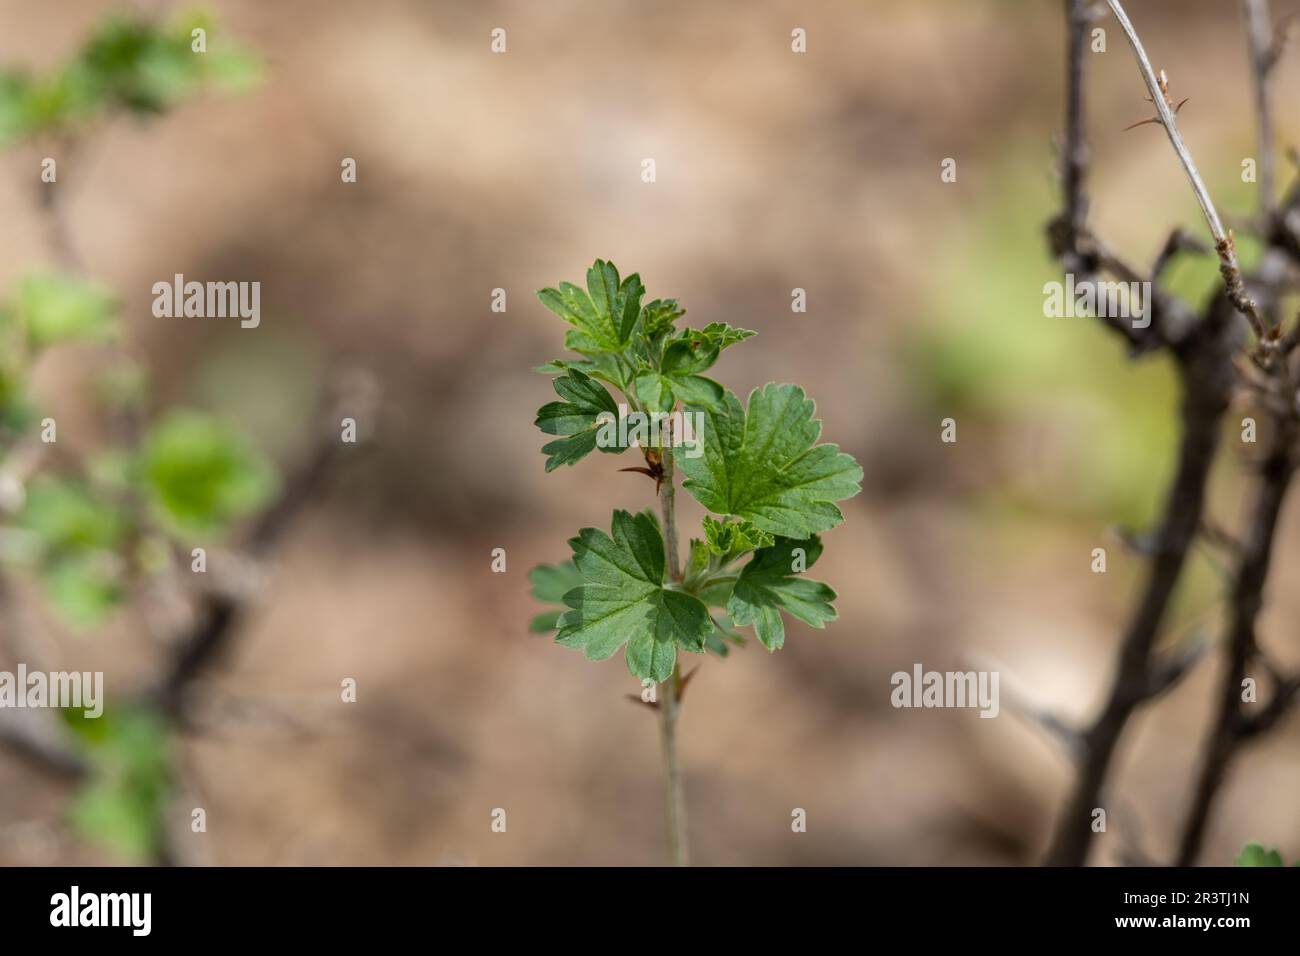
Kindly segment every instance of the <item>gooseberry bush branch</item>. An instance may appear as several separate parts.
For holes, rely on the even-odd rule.
[[[687,863],[685,804],[676,743],[682,699],[694,671],[683,674],[681,653],[723,656],[747,641],[739,629],[752,626],[760,643],[773,653],[785,644],[784,614],[819,629],[836,618],[833,589],[802,575],[822,553],[820,535],[845,520],[836,503],[860,492],[862,467],[832,444],[818,444],[822,425],[813,418],[814,404],[797,385],[770,384],[751,392],[746,403],[707,375],[725,350],[755,334],[717,321],[698,329],[678,325],[685,313],[674,298],[642,302],[646,291],[637,273],[622,278],[613,263],[598,259],[588,271],[585,288],[567,282],[537,293],[543,305],[568,324],[564,345],[578,356],[541,365],[560,400],[541,407],[535,423],[552,440],[543,447],[546,471],[577,463],[595,451],[616,456],[636,447],[644,464],[620,470],[641,473],[653,482],[660,510],[614,511],[609,532],[588,526],[571,539],[572,561],[535,568],[530,575],[537,599],[561,606],[533,619],[534,632],[556,632],[556,642],[598,662],[625,648],[627,670],[643,684],[641,700],[659,711],[664,758],[669,854],[675,866]],[[676,478],[681,471],[683,488],[708,511],[682,562],[678,549]]]
[[[228,546],[230,559],[241,566],[267,556],[298,510],[313,496],[340,446],[337,430],[323,428],[304,464],[285,480],[242,432],[209,412],[157,405],[144,370],[125,347],[120,299],[89,276],[63,196],[78,177],[67,160],[82,155],[96,132],[122,116],[151,121],[204,90],[242,91],[258,78],[258,58],[215,31],[211,18],[193,10],[165,23],[113,15],[97,27],[68,62],[41,74],[0,69],[0,145],[48,157],[31,167],[54,175],[35,179],[56,268],[29,274],[0,299],[0,607],[6,654],[25,662],[33,659],[10,578],[29,576],[41,583],[57,620],[77,639],[84,639],[112,617],[165,592],[188,606],[184,621],[141,615],[165,650],[147,686],[109,699],[98,719],[67,709],[47,725],[15,722],[11,709],[0,710],[0,742],[48,774],[76,783],[69,818],[75,833],[129,861],[182,862],[191,857],[169,834],[168,816],[185,783],[177,761],[176,737],[200,729],[186,703],[194,683],[238,632],[255,589],[225,574],[214,588],[189,575],[192,546]],[[29,381],[45,355],[64,348],[96,350],[95,384],[108,441],[88,450],[67,447]]]
[[[1178,128],[1167,75],[1154,69],[1121,0],[1106,0],[1136,58],[1143,82],[1205,217],[1219,262],[1221,284],[1200,310],[1161,288],[1162,273],[1175,256],[1204,249],[1179,228],[1172,233],[1149,273],[1125,263],[1089,227],[1085,183],[1088,161],[1084,100],[1085,63],[1098,7],[1089,0],[1064,0],[1067,29],[1066,135],[1063,151],[1064,209],[1047,228],[1051,246],[1067,272],[1090,281],[1105,273],[1125,281],[1150,281],[1152,292],[1145,326],[1103,317],[1106,327],[1122,336],[1134,357],[1163,352],[1173,360],[1181,392],[1181,432],[1175,478],[1167,490],[1159,526],[1141,539],[1140,551],[1150,562],[1138,601],[1121,639],[1111,686],[1101,710],[1091,723],[1068,733],[1078,761],[1075,779],[1047,850],[1046,863],[1077,866],[1087,862],[1096,810],[1106,803],[1112,760],[1133,713],[1178,683],[1202,655],[1204,644],[1161,652],[1157,647],[1171,601],[1196,541],[1227,551],[1231,562],[1224,638],[1228,664],[1217,695],[1220,711],[1211,729],[1175,862],[1186,866],[1196,861],[1216,793],[1239,746],[1274,727],[1300,695],[1300,675],[1281,675],[1258,645],[1256,629],[1282,507],[1294,473],[1300,414],[1292,366],[1300,319],[1287,330],[1276,318],[1285,297],[1297,291],[1300,262],[1300,182],[1275,206],[1270,173],[1262,187],[1259,220],[1252,227],[1264,250],[1249,274],[1239,265],[1233,233],[1226,230]],[[1240,536],[1218,534],[1206,513],[1206,492],[1211,470],[1220,453],[1226,413],[1234,397],[1257,406],[1266,443],[1248,526]],[[1261,166],[1271,170],[1273,146],[1268,106],[1268,77],[1281,50],[1272,43],[1267,0],[1245,0],[1257,109]],[[1268,676],[1273,695],[1267,704],[1243,703],[1241,686],[1251,668]]]

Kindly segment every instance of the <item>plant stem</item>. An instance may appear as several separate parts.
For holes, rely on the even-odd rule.
[[[676,725],[680,710],[680,666],[675,666],[672,675],[661,686],[662,693],[659,699],[659,707],[661,722],[661,736],[665,769],[664,787],[669,857],[672,866],[689,866],[684,790],[677,756],[676,739]]]
[[[1243,0],[1247,26],[1248,47],[1252,64],[1257,124],[1257,144],[1261,211],[1266,215],[1272,212],[1275,198],[1274,135],[1269,93],[1271,75],[1277,59],[1269,0]]]
[[[1259,469],[1263,480],[1254,504],[1253,517],[1241,547],[1231,594],[1227,642],[1228,664],[1220,680],[1218,714],[1206,742],[1200,772],[1180,841],[1176,865],[1186,867],[1195,865],[1219,790],[1239,749],[1268,724],[1262,722],[1276,720],[1290,705],[1291,692],[1284,683],[1275,690],[1274,701],[1257,716],[1248,716],[1242,702],[1242,683],[1261,654],[1256,639],[1257,620],[1262,607],[1279,520],[1295,467],[1292,455],[1298,425],[1290,414],[1274,420],[1273,446]]]
[[[1177,127],[1174,108],[1168,100],[1162,76],[1157,76],[1138,34],[1119,0],[1106,0],[1126,36],[1157,113],[1157,118],[1165,131],[1184,170],[1210,229],[1220,261],[1220,271],[1225,283],[1228,295],[1234,306],[1250,323],[1261,342],[1268,331],[1254,301],[1246,293],[1232,238],[1223,225],[1216,208]]]
[[[681,570],[678,552],[678,539],[675,518],[675,507],[674,464],[669,446],[671,439],[671,424],[665,426],[665,441],[661,451],[662,479],[660,489],[661,508],[663,520],[663,532],[669,577],[670,581],[681,581]]]
[[[664,779],[667,835],[670,861],[672,866],[688,866],[688,856],[685,799],[676,746],[676,726],[680,711],[681,674],[679,665],[675,664],[671,676],[660,685],[658,703],[665,774]],[[660,491],[664,542],[670,581],[680,581],[681,575],[675,514],[674,464],[671,454],[671,428],[669,424],[661,450],[663,475]]]

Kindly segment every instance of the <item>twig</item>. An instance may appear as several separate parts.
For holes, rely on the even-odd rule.
[[[1254,721],[1265,721],[1271,727],[1295,698],[1284,683],[1276,688],[1273,701],[1257,719],[1247,715],[1241,699],[1242,683],[1252,660],[1257,656],[1256,623],[1261,608],[1278,521],[1294,471],[1293,448],[1297,432],[1296,418],[1290,415],[1274,422],[1277,432],[1261,469],[1262,482],[1256,499],[1246,541],[1242,544],[1238,568],[1231,596],[1227,646],[1229,658],[1218,691],[1219,711],[1205,748],[1202,765],[1180,841],[1176,865],[1191,866],[1199,853],[1215,798],[1240,745],[1260,731]]]
[[[30,764],[33,768],[59,778],[74,781],[82,779],[89,769],[82,756],[65,741],[59,738],[51,722],[43,722],[35,714],[24,718],[25,711],[2,709],[0,713],[0,742],[14,754]]]
[[[1231,378],[1221,371],[1207,379],[1201,379],[1199,364],[1180,364],[1184,392],[1182,441],[1176,478],[1168,493],[1158,541],[1138,606],[1122,638],[1117,670],[1104,709],[1084,734],[1084,757],[1046,858],[1048,864],[1076,866],[1085,863],[1091,837],[1090,816],[1098,801],[1116,747],[1133,711],[1162,687],[1153,674],[1151,651],[1202,516],[1208,475],[1218,448],[1219,421],[1226,407]]]
[[[1153,282],[1159,280],[1165,271],[1179,253],[1207,254],[1210,250],[1202,242],[1189,234],[1181,227],[1177,227],[1171,232],[1152,265],[1151,274]]]
[[[1236,546],[1238,564],[1231,596],[1230,664],[1220,691],[1220,715],[1210,739],[1180,853],[1182,863],[1194,860],[1214,796],[1239,743],[1272,727],[1300,693],[1300,678],[1280,682],[1271,704],[1251,719],[1240,712],[1240,686],[1247,667],[1258,654],[1254,633],[1276,524],[1293,469],[1292,450],[1300,423],[1286,355],[1294,345],[1294,331],[1282,337],[1279,324],[1264,321],[1256,301],[1248,296],[1230,233],[1226,231],[1178,130],[1164,75],[1157,76],[1119,0],[1106,0],[1129,40],[1158,114],[1209,224],[1225,285],[1222,294],[1210,302],[1203,319],[1187,327],[1187,336],[1163,336],[1178,362],[1183,397],[1182,412],[1183,434],[1176,480],[1167,497],[1159,533],[1151,544],[1152,562],[1139,606],[1124,635],[1111,691],[1100,715],[1085,733],[1083,763],[1047,854],[1047,863],[1078,866],[1086,861],[1090,838],[1089,815],[1103,793],[1112,756],[1134,708],[1173,685],[1203,654],[1204,644],[1160,664],[1152,659],[1153,643],[1195,533],[1206,530],[1202,517],[1207,476],[1218,450],[1216,433],[1236,379],[1234,313],[1243,314],[1260,340],[1260,354],[1251,355],[1268,395],[1285,398],[1273,412],[1274,447],[1260,468],[1264,477],[1247,540]],[[1254,278],[1271,311],[1291,281],[1279,257],[1296,256],[1294,237],[1275,226],[1259,273]],[[1072,65],[1083,43],[1078,0],[1067,0]],[[1278,55],[1276,43],[1252,39],[1265,75]],[[1158,257],[1152,273],[1157,279],[1183,240],[1175,232]],[[1077,115],[1082,90],[1072,85],[1067,115]],[[1264,3],[1249,11],[1255,18],[1268,16]],[[1071,67],[1070,83],[1082,85],[1081,71]],[[1268,123],[1266,97],[1260,92],[1262,122]],[[1285,207],[1300,199],[1300,190],[1292,190]],[[1261,131],[1261,140],[1271,142],[1271,129]],[[1072,122],[1073,136],[1083,134]]]
[[[1251,60],[1257,124],[1258,180],[1261,212],[1267,216],[1272,212],[1275,194],[1274,135],[1269,93],[1271,76],[1280,52],[1276,45],[1268,0],[1242,0],[1247,26],[1248,47]]]
[[[77,275],[84,273],[84,262],[77,248],[67,219],[64,198],[65,185],[56,181],[52,183],[38,182],[40,205],[46,217],[51,247],[60,268],[67,273]],[[65,136],[58,139],[60,161],[66,164],[78,151],[82,141],[70,136]]]
[[[1083,865],[1092,838],[1091,811],[1097,807],[1115,750],[1134,709],[1170,685],[1169,670],[1157,670],[1152,659],[1153,646],[1203,515],[1206,484],[1218,448],[1220,420],[1228,405],[1234,374],[1231,358],[1233,343],[1221,300],[1215,300],[1205,321],[1190,323],[1184,335],[1163,338],[1177,360],[1182,392],[1182,436],[1175,480],[1167,493],[1158,533],[1149,546],[1152,558],[1139,602],[1124,632],[1113,682],[1102,711],[1081,736],[1082,754],[1074,785],[1061,814],[1045,860],[1052,865]],[[1087,4],[1082,0],[1065,0],[1068,31],[1067,117],[1082,117],[1083,87],[1082,53],[1087,44]],[[1158,82],[1152,73],[1153,97],[1173,136],[1177,134]],[[1145,64],[1145,55],[1120,7],[1110,1]],[[1070,120],[1068,136],[1080,139],[1085,135],[1081,121]],[[1067,143],[1066,157],[1085,154],[1077,142]],[[1080,176],[1067,177],[1067,188],[1082,189]],[[1210,203],[1212,229],[1223,231]],[[1078,206],[1067,193],[1067,209]]]
[[[1261,342],[1265,342],[1268,332],[1255,303],[1246,293],[1231,233],[1226,230],[1192,157],[1178,130],[1174,111],[1167,98],[1165,85],[1152,66],[1138,34],[1119,0],[1106,0],[1128,40],[1157,112],[1157,117],[1164,128],[1185,172],[1210,229],[1221,264],[1220,269],[1230,299],[1237,310],[1246,317]]]
[[[1065,0],[1068,26],[1066,104],[1067,128],[1062,154],[1063,212],[1047,226],[1050,243],[1065,272],[1088,282],[1094,281],[1102,269],[1127,282],[1146,282],[1148,277],[1126,262],[1087,227],[1088,198],[1085,187],[1089,153],[1084,126],[1083,78],[1089,27],[1096,17],[1096,8],[1083,0]],[[1106,327],[1122,337],[1135,357],[1182,339],[1197,319],[1191,308],[1158,287],[1159,274],[1176,249],[1170,247],[1175,240],[1172,236],[1149,278],[1152,284],[1148,327],[1140,328],[1118,316],[1104,315],[1097,317]],[[1178,247],[1192,249],[1184,240]]]

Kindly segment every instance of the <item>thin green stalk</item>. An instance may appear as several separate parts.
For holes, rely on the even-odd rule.
[[[682,779],[677,757],[676,738],[676,725],[680,710],[680,689],[681,675],[679,666],[675,666],[673,673],[661,686],[659,705],[661,721],[661,736],[665,768],[665,799],[668,846],[671,866],[689,866],[686,820],[686,811]]]
[[[664,779],[667,835],[670,863],[674,866],[688,866],[689,862],[687,839],[685,799],[676,746],[676,726],[680,711],[681,665],[675,665],[671,676],[660,685],[658,702],[665,773]],[[661,451],[663,475],[660,491],[664,541],[670,580],[679,582],[681,575],[675,514],[674,465],[671,454],[671,430],[669,426]]]

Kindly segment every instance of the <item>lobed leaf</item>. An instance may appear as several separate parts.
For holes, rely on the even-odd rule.
[[[641,299],[645,291],[638,275],[633,274],[620,281],[617,269],[611,262],[597,259],[588,272],[586,290],[565,281],[557,288],[546,288],[537,293],[539,300],[551,311],[575,327],[566,336],[566,347],[581,353],[619,352],[628,344],[641,311]]]
[[[770,546],[774,543],[774,536],[744,519],[736,522],[723,522],[706,515],[703,520],[707,546],[711,552],[726,561],[746,552]]]
[[[607,421],[617,422],[619,409],[613,398],[602,385],[579,369],[571,367],[566,373],[553,381],[554,390],[565,401],[548,403],[539,410],[535,423],[544,433],[563,437],[544,446],[542,452],[549,456],[544,468],[549,473],[559,466],[575,464],[599,446],[605,453],[617,453],[625,450],[615,443],[598,444],[601,426]]]
[[[701,653],[714,627],[704,604],[693,596],[664,587],[665,555],[659,527],[652,516],[644,512],[635,516],[625,511],[614,512],[610,536],[595,528],[585,528],[569,542],[584,582],[563,596],[568,609],[559,620],[558,644],[583,650],[588,660],[606,660],[626,644],[626,660],[630,673],[643,680],[664,681],[672,673],[678,649]]]
[[[737,625],[753,625],[759,639],[770,652],[783,646],[785,634],[781,611],[819,630],[838,616],[831,603],[837,596],[834,590],[822,582],[805,578],[796,569],[795,551],[802,548],[805,569],[813,565],[823,552],[820,540],[814,536],[806,540],[779,539],[773,546],[756,551],[736,581],[728,606],[728,613]]]
[[[812,418],[815,406],[800,387],[792,385],[769,384],[750,393],[747,413],[734,394],[728,391],[717,409],[704,408],[703,454],[691,459],[682,447],[674,449],[674,460],[686,476],[683,487],[712,513],[743,517],[765,532],[800,540],[833,527],[845,520],[835,502],[859,494],[863,468],[832,444],[816,444],[822,426]]]
[[[531,594],[537,600],[546,604],[563,605],[564,594],[583,583],[583,577],[572,560],[552,565],[538,565],[529,572],[529,579],[532,584]],[[534,633],[547,633],[556,629],[562,610],[557,609],[544,612],[534,617],[530,623],[529,630]]]

